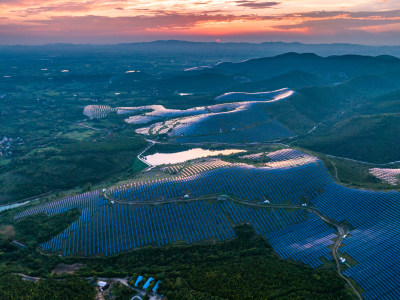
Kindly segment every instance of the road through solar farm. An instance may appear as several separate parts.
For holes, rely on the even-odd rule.
[[[99,191],[90,192],[35,207],[24,211],[15,216],[15,220],[39,213],[45,213],[50,216],[75,208],[82,211],[81,217],[63,232],[40,245],[39,249],[46,253],[54,253],[66,256],[107,256],[151,245],[210,243],[236,238],[232,227],[242,223],[250,224],[258,234],[263,235],[282,259],[292,259],[318,269],[327,261],[335,260],[338,272],[352,285],[355,281],[362,289],[362,295],[366,300],[384,296],[393,299],[399,295],[398,282],[400,276],[391,268],[398,263],[399,246],[396,219],[399,213],[400,194],[396,192],[377,192],[353,189],[336,184],[320,160],[298,150],[284,149],[273,152],[241,156],[245,159],[257,160],[264,155],[271,159],[261,167],[242,163],[230,163],[217,158],[203,158],[180,164],[154,168],[137,179]]]

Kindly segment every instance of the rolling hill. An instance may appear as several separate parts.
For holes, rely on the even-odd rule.
[[[400,140],[400,114],[380,114],[378,115],[364,115],[351,117],[335,124],[331,127],[325,128],[314,135],[309,136],[293,143],[296,145],[317,151],[337,156],[351,158],[358,160],[374,163],[385,163],[400,160],[400,146],[398,141]]]

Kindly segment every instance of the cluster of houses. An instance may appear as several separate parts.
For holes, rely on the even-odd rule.
[[[24,144],[23,140],[19,137],[15,138],[9,138],[5,136],[4,135],[1,139],[0,137],[0,157],[10,156],[14,153],[12,152]]]

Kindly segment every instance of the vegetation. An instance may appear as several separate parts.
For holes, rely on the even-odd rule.
[[[107,179],[131,177],[138,173],[142,169],[135,162],[137,154],[145,147],[146,142],[141,138],[120,135],[114,137],[100,138],[86,141],[60,142],[50,148],[40,150],[33,150],[23,156],[14,159],[5,167],[3,172],[0,176],[0,200],[4,201],[37,195],[54,190],[69,189],[78,186],[85,186],[86,191],[89,183],[99,183]]]
[[[382,163],[395,161],[399,160],[400,147],[398,141],[400,137],[400,114],[385,114],[383,115],[372,115],[356,116],[337,123],[334,126],[321,131],[317,134],[301,139],[293,144],[316,151],[343,157],[374,163]]]
[[[14,226],[16,233],[15,238],[26,246],[33,250],[34,250],[42,243],[66,229],[66,225],[72,223],[78,219],[80,215],[80,211],[78,209],[74,209],[60,214],[60,215],[49,217],[43,214],[28,216],[17,221]]]
[[[108,292],[109,297],[116,300],[130,300],[135,293],[133,290],[128,287],[124,285],[119,282],[114,283]]]
[[[67,300],[72,299],[81,300],[90,299],[94,299],[95,295],[95,288],[86,281],[75,278],[68,278],[65,280],[39,280],[38,282],[32,281],[22,280],[20,276],[10,275],[0,277],[0,299],[23,299],[30,300],[53,299],[63,299]]]
[[[235,299],[290,298],[295,295],[301,299],[320,299],[324,298],[333,299],[351,299],[351,295],[347,293],[342,280],[336,275],[334,270],[314,270],[307,266],[302,266],[293,262],[280,260],[263,238],[257,236],[248,225],[236,227],[237,239],[223,243],[211,245],[177,246],[162,248],[152,248],[135,251],[131,254],[120,255],[104,259],[95,258],[88,261],[88,268],[99,274],[104,274],[109,277],[130,275],[134,272],[147,278],[151,276],[163,281],[159,291],[170,299]],[[104,267],[113,265],[112,269],[104,271]],[[83,275],[87,272],[82,270]]]
[[[38,215],[30,216],[14,222],[12,218],[14,214],[9,211],[1,213],[0,218],[0,248],[0,275],[4,275],[14,273],[23,273],[35,276],[44,275],[49,276],[51,272],[59,262],[58,258],[54,256],[49,257],[39,254],[37,248],[39,244],[45,242],[51,237],[58,234],[68,227],[70,224],[78,219],[80,212],[76,209],[50,217],[43,215]],[[22,244],[26,248],[19,247],[11,242],[15,240]],[[61,260],[60,262],[68,262],[68,260]]]
[[[384,182],[368,172],[370,169],[376,166],[372,164],[366,164],[348,160],[344,159],[329,157],[320,154],[318,156],[324,163],[328,170],[338,183],[344,185],[356,188],[360,188],[374,190],[391,190],[396,189],[396,187]]]

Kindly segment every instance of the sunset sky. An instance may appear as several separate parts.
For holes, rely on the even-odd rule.
[[[96,0],[91,1],[59,0],[50,1],[40,0],[0,0],[0,44],[37,44],[63,42],[86,43],[112,43],[146,41],[162,39],[176,39],[198,41],[208,41],[235,42],[294,41],[314,43],[339,42],[346,42],[368,44],[400,44],[400,0],[287,0],[281,1],[223,0],[152,0],[118,1]]]

